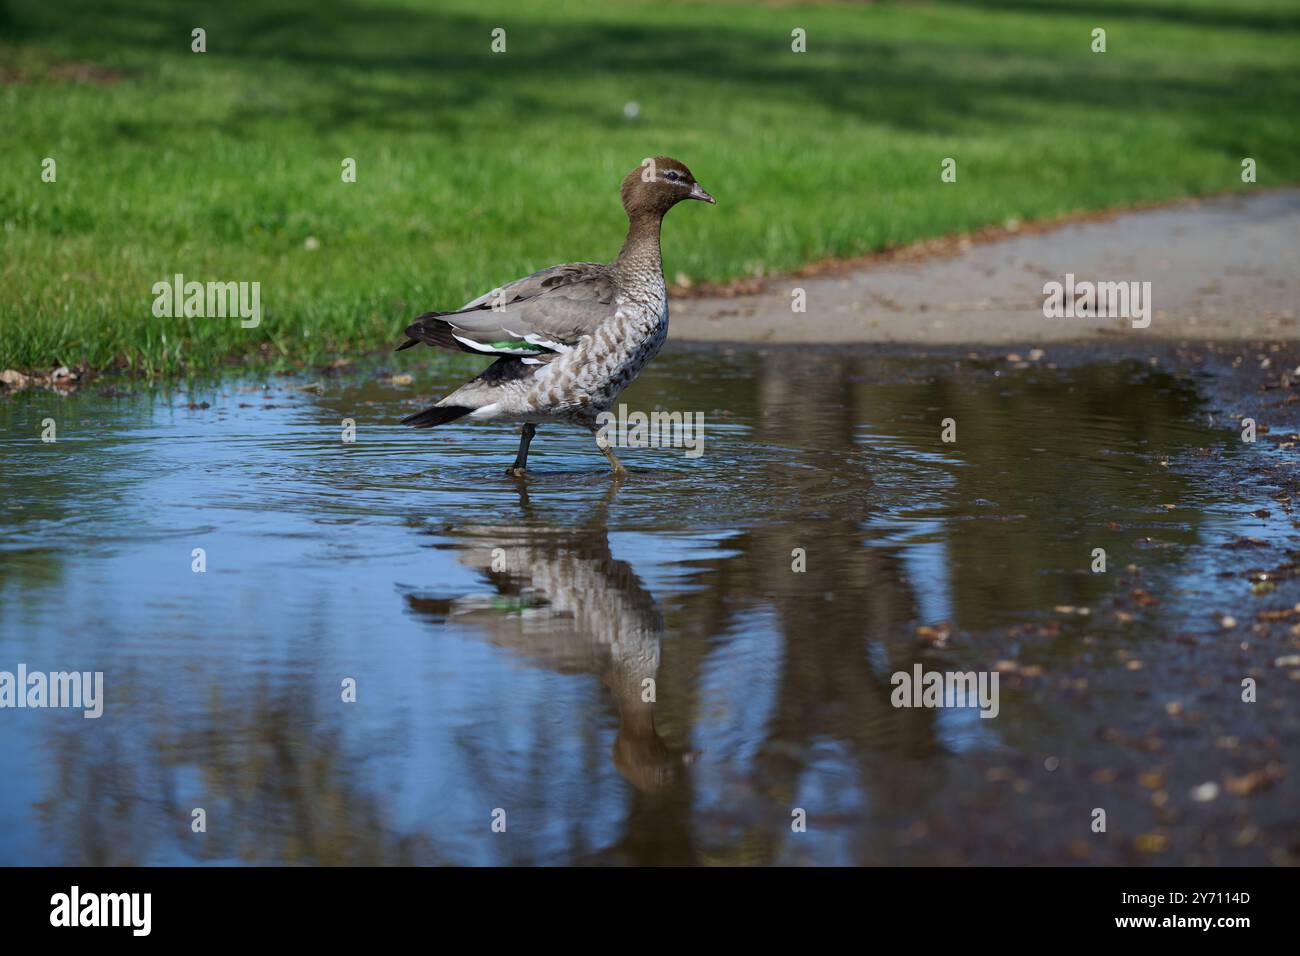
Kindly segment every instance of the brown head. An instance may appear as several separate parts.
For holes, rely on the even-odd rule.
[[[613,749],[613,762],[620,775],[642,793],[663,793],[680,782],[698,756],[698,752],[683,752],[671,748],[651,729],[648,734],[622,728],[616,738]]]
[[[701,187],[685,164],[669,157],[660,156],[645,160],[624,178],[621,189],[623,205],[629,219],[635,220],[648,217],[660,218],[681,200],[694,199],[714,204],[715,199]]]

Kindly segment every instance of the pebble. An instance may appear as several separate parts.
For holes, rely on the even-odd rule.
[[[1165,851],[1169,845],[1169,839],[1167,835],[1159,833],[1147,833],[1138,837],[1136,841],[1137,849],[1142,852],[1147,853],[1157,853]]]
[[[1196,802],[1204,803],[1211,802],[1219,796],[1220,789],[1217,783],[1210,781],[1202,784],[1191,789],[1190,794],[1191,798]]]

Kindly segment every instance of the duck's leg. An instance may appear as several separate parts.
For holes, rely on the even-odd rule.
[[[536,432],[536,426],[532,423],[525,423],[522,428],[520,444],[514,464],[507,471],[507,475],[513,477],[521,477],[526,475],[526,463],[530,444]]]
[[[601,449],[603,453],[610,463],[614,475],[618,476],[622,476],[626,474],[626,470],[611,448],[607,446]]]
[[[598,447],[610,463],[614,475],[621,476],[626,475],[626,470],[615,454],[607,438],[598,426],[592,425],[592,429]]]

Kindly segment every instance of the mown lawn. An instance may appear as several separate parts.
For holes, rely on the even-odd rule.
[[[1122,204],[1300,181],[1300,5],[1276,0],[1006,0],[819,5],[525,0],[375,0],[191,3],[173,0],[0,0],[0,368],[125,362],[146,375],[217,366],[234,356],[290,365],[395,343],[405,319],[424,308],[450,307],[501,282],[557,261],[610,258],[625,228],[615,191],[620,176],[648,154],[683,158],[720,203],[675,211],[665,230],[668,278],[730,279],[999,223]],[[263,321],[255,330],[223,318],[154,318],[151,285],[178,272],[188,279],[261,281]],[[1259,186],[1240,183],[1242,157],[1257,159]],[[940,182],[942,158],[958,160],[958,183]],[[208,53],[190,53],[192,28],[206,29]],[[1092,28],[1107,29],[1107,53],[1090,52]],[[793,28],[807,30],[807,54],[790,52]],[[356,158],[357,183],[341,182],[342,158]],[[43,158],[57,160],[57,183],[41,182]],[[495,27],[506,29],[507,52],[489,50]]]

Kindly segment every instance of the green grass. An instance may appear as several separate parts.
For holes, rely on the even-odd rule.
[[[1258,160],[1259,188],[1300,180],[1300,5],[1276,0],[1099,0],[784,5],[467,0],[382,0],[189,3],[172,0],[0,0],[0,368],[124,362],[146,375],[220,366],[234,355],[275,363],[311,362],[394,343],[407,317],[427,308],[450,307],[501,282],[558,261],[610,258],[625,229],[615,190],[620,176],[648,154],[667,153],[685,160],[720,203],[676,210],[665,228],[667,275],[716,280],[786,270],[814,259],[855,254],[1004,221],[1241,188],[1241,158]],[[263,324],[254,330],[228,318],[155,319],[150,286],[178,272],[190,279],[261,281]],[[116,82],[70,77],[86,61],[122,74]],[[791,28],[808,30],[808,54],[790,53]],[[940,160],[958,159],[958,183],[940,183]],[[189,52],[191,28],[207,29],[208,53]],[[1108,30],[1108,53],[1090,52],[1090,30]],[[357,159],[358,182],[340,182],[342,158]],[[491,53],[490,32],[505,27],[509,52]],[[43,157],[57,159],[57,183],[40,182]],[[635,122],[623,118],[628,100],[642,108]]]

